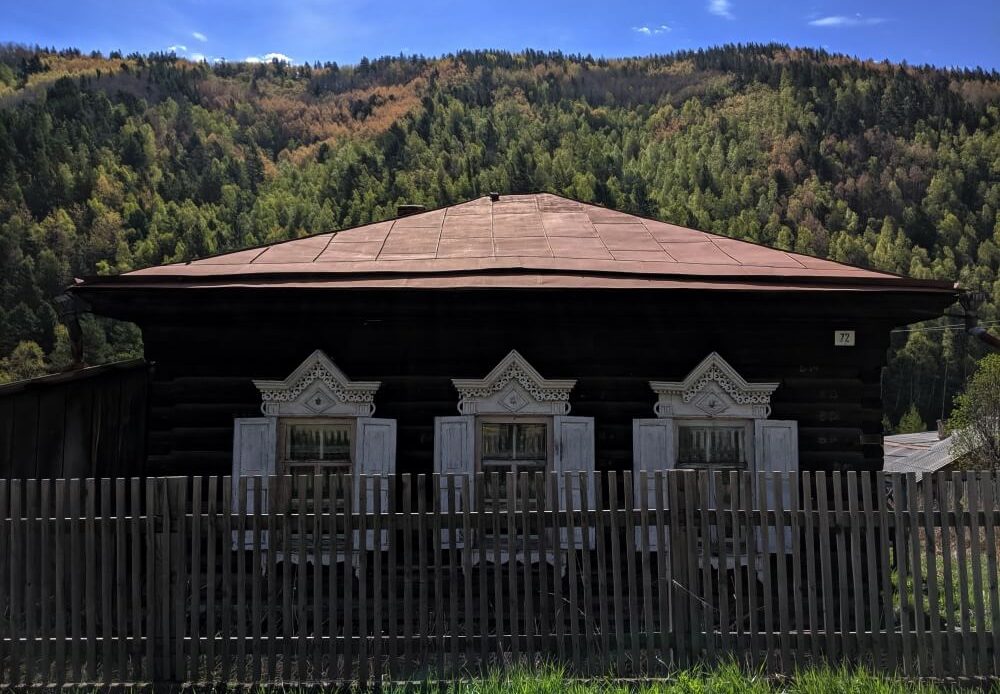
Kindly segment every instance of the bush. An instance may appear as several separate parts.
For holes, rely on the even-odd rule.
[[[978,466],[1000,470],[1000,354],[990,354],[979,361],[977,370],[968,382],[965,392],[956,398],[956,406],[949,421],[949,427],[953,432],[953,452]]]

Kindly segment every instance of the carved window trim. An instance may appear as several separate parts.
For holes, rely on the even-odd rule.
[[[576,380],[561,380],[545,379],[517,350],[511,350],[484,379],[452,379],[459,394],[458,410],[461,415],[564,415],[570,412],[570,392],[576,384]]]
[[[286,417],[371,417],[375,412],[374,396],[380,386],[380,382],[350,380],[322,350],[314,350],[287,378],[280,380],[253,380],[261,396],[261,410],[265,416]]]
[[[650,386],[658,398],[653,410],[658,418],[687,417],[714,419],[767,419],[771,412],[771,396],[780,384],[767,382],[748,382],[727,362],[717,352],[712,352],[693,369],[684,380],[677,382],[651,381]]]

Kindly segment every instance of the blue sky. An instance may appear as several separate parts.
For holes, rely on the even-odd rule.
[[[736,42],[780,42],[877,59],[906,60],[910,63],[1000,69],[1000,0],[801,0],[677,0],[670,2],[612,0],[534,1],[516,0],[382,0],[5,0],[0,21],[0,40],[102,51],[147,52],[172,48],[181,56],[233,60],[260,59],[276,53],[295,62],[332,60],[353,64],[363,56],[409,53],[436,55],[464,48],[542,49],[607,56],[643,55]]]

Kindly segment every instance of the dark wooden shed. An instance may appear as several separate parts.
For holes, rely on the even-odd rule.
[[[379,418],[393,421],[397,472],[433,472],[450,416],[470,416],[459,380],[483,378],[516,349],[515,375],[531,365],[539,378],[572,380],[565,413],[592,420],[593,464],[598,469],[631,469],[637,451],[638,421],[664,415],[655,383],[680,384],[711,353],[721,358],[699,383],[727,402],[702,406],[709,425],[730,405],[753,399],[733,385],[740,380],[773,386],[759,408],[763,416],[797,425],[796,459],[803,469],[882,469],[881,380],[891,328],[940,316],[958,295],[951,283],[911,279],[752,244],[545,194],[489,197],[397,219],[183,263],[79,281],[70,291],[97,313],[135,322],[142,328],[147,359],[156,363],[150,394],[148,472],[152,474],[229,474],[233,468],[234,420],[262,415],[262,379],[286,379],[317,349],[341,372],[322,393],[336,400],[347,380],[377,383],[371,403]],[[474,444],[482,459],[486,436],[533,436],[528,426],[518,430],[480,429]],[[517,399],[533,389],[524,378],[506,408],[530,424]],[[690,385],[681,398],[702,398]],[[336,437],[334,430],[300,435]],[[265,438],[265,446],[295,445]]]

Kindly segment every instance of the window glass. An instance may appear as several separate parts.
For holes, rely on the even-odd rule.
[[[484,473],[484,497],[481,501],[484,510],[505,513],[509,510],[509,497],[507,489],[508,473],[516,474],[514,496],[516,503],[515,510],[536,509],[545,493],[545,475],[527,474],[527,497],[522,494],[521,475],[525,473],[544,473],[547,469],[549,428],[547,422],[484,422],[480,424],[481,442],[481,453],[480,468]],[[532,534],[528,541],[534,542],[538,539]]]
[[[724,426],[696,424],[680,424],[679,428],[678,453],[678,466],[683,467],[699,467],[708,466],[714,469],[744,469],[747,461],[746,452],[746,426]]]
[[[344,423],[288,423],[286,427],[286,453],[285,460],[289,462],[314,462],[350,464],[351,426]]]

